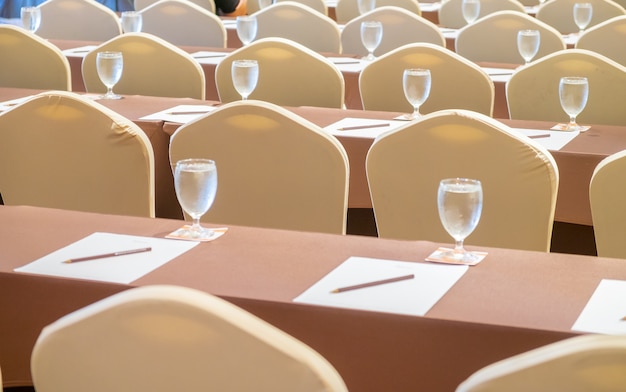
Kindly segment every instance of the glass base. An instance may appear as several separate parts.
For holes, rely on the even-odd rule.
[[[367,61],[372,61],[376,59],[376,57],[371,53],[368,54],[368,55],[361,58],[362,60]]]
[[[102,95],[98,98],[100,99],[115,100],[123,99],[123,96],[112,93],[111,94],[107,93],[107,94]]]
[[[481,260],[481,255],[476,254],[470,251],[464,250],[449,250],[440,254],[441,259],[445,259],[452,260],[459,263],[467,263],[472,264],[477,262]]]
[[[176,236],[183,239],[194,240],[206,240],[211,238],[216,234],[213,230],[199,226],[186,226],[176,231]]]

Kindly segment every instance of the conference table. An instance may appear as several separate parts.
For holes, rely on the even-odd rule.
[[[0,206],[0,328],[0,363],[5,387],[30,385],[29,357],[34,343],[42,328],[63,315],[130,287],[160,284],[182,285],[214,294],[243,308],[301,340],[325,356],[343,377],[350,391],[451,391],[474,371],[493,362],[521,352],[583,333],[571,329],[602,279],[626,280],[626,263],[622,260],[575,255],[483,248],[489,254],[479,265],[468,268],[459,279],[423,316],[393,313],[383,309],[375,311],[293,302],[296,298],[351,257],[420,263],[441,244],[421,241],[401,241],[362,236],[346,236],[233,226],[221,237],[211,242],[202,243],[145,275],[127,284],[18,272],[14,270],[97,232],[160,238],[181,226],[180,220],[116,216],[22,206]],[[383,288],[379,295],[385,298],[388,292]]]

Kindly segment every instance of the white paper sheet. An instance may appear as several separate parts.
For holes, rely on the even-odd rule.
[[[34,96],[32,95],[31,95],[11,100],[0,102],[0,112],[8,110],[15,106],[16,106],[28,100]]]
[[[96,232],[82,239],[15,270],[17,272],[21,272],[70,278],[85,279],[126,284],[138,279],[199,244],[199,242],[174,240],[167,239]],[[143,247],[151,247],[152,251],[126,255],[72,263],[63,263],[68,259],[109,253],[132,249],[142,248]]]
[[[369,119],[348,117],[331,124],[323,129],[335,136],[350,137],[366,137],[375,138],[384,133],[398,128],[407,124],[407,121]],[[359,129],[345,130],[340,130],[340,128],[367,126],[371,126],[372,125],[382,125],[379,127],[371,127]]]
[[[190,55],[195,59],[201,64],[213,64],[218,65],[229,53],[224,52],[206,51],[198,51],[200,52],[195,52]]]
[[[626,334],[626,320],[622,320],[626,315],[626,281],[618,280],[603,279],[598,286],[572,328],[572,330],[577,331],[593,333],[616,334]]]
[[[369,62],[357,58],[343,57],[327,57],[327,59],[337,66],[338,69],[343,72],[359,72],[363,70],[363,69]]]
[[[481,68],[489,75],[493,82],[502,82],[506,83],[511,77],[514,73],[516,69],[503,68],[485,67]]]
[[[65,56],[70,57],[79,57],[83,58],[91,51],[97,48],[97,46],[95,45],[89,45],[85,46],[64,50],[62,51]]]
[[[531,138],[535,141],[550,150],[557,151],[559,150],[576,137],[580,133],[577,131],[565,131],[543,130],[532,129],[514,128],[513,130],[518,132],[527,136],[538,135],[550,135],[549,137]]]
[[[140,118],[140,120],[159,120],[180,123],[187,123],[216,109],[216,106],[202,105],[179,105],[154,113]]]
[[[334,307],[421,316],[425,315],[432,306],[443,297],[446,293],[463,275],[469,267],[457,265],[443,265],[376,259],[359,257],[351,257],[340,265],[295,299],[294,302]],[[338,288],[411,274],[416,276],[412,279],[406,280],[337,293],[330,292]]]

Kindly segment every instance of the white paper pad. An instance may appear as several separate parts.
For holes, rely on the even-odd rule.
[[[218,65],[229,53],[224,52],[202,51],[198,51],[200,52],[195,52],[190,55],[195,59],[201,64],[213,64]]]
[[[331,124],[323,129],[335,136],[350,137],[375,138],[384,133],[395,129],[407,124],[407,121],[391,120],[366,119],[362,118],[354,118],[348,117]],[[362,126],[377,125],[377,123],[384,126],[350,130],[339,130],[339,128],[358,126]]]
[[[567,46],[572,46],[576,45],[577,42],[580,37],[579,33],[570,33],[572,34],[563,35],[563,37],[564,41]]]
[[[351,257],[340,265],[295,299],[294,302],[326,306],[373,311],[411,315],[422,316],[462,277],[469,267],[456,265],[443,265],[387,260],[357,257]],[[364,288],[337,293],[330,292],[338,288],[411,274],[415,275],[414,279],[406,280]]]
[[[456,39],[458,35],[459,29],[446,28],[440,27],[440,30],[444,37],[444,38],[449,39]]]
[[[485,67],[481,67],[490,77],[494,82],[507,82],[511,77],[515,71],[515,69],[501,68]]]
[[[420,10],[423,12],[438,12],[441,7],[441,2],[433,2],[429,3],[420,1],[419,4]]]
[[[21,272],[70,278],[86,279],[116,283],[127,284],[145,275],[185,252],[198,245],[198,242],[184,241],[96,232],[82,239],[15,270],[17,272]],[[142,248],[143,247],[151,247],[152,251],[126,255],[72,263],[63,263],[68,259],[115,252],[132,249]]]
[[[338,69],[343,72],[361,72],[363,69],[369,62],[365,61],[361,59],[346,57],[327,57],[328,60],[335,64]]]
[[[513,128],[513,130],[523,134],[527,136],[536,135],[542,135],[549,134],[551,137],[533,138],[534,141],[542,145],[550,150],[557,151],[563,147],[576,137],[580,133],[577,131],[564,131],[542,130],[531,129]]]
[[[26,101],[33,97],[33,95],[22,97],[11,100],[0,102],[0,111],[5,111]]]
[[[83,58],[91,51],[97,48],[97,46],[95,45],[89,45],[85,46],[64,50],[62,51],[65,56],[70,57],[79,57]]]
[[[626,334],[626,321],[622,320],[626,315],[626,281],[603,279],[598,286],[577,320],[571,330],[593,333],[618,334]]]
[[[139,118],[142,120],[159,120],[180,123],[187,123],[212,111],[217,107],[205,105],[179,105],[174,107]]]

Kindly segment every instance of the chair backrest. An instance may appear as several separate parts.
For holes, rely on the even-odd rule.
[[[344,24],[361,15],[358,5],[358,0],[337,0],[335,13],[337,22]],[[417,0],[376,0],[376,8],[392,6],[404,9],[418,16],[422,16],[421,9]]]
[[[589,50],[598,53],[615,61],[626,67],[626,51],[624,51],[622,43],[626,40],[626,15],[609,19],[594,26],[585,31],[579,38],[575,46],[576,48]]]
[[[174,165],[177,161],[187,158],[207,158],[215,161],[218,173],[218,192],[214,203],[208,213],[203,216],[204,220],[219,223],[344,234],[346,229],[346,221],[349,169],[346,152],[338,141],[315,125],[284,109],[271,103],[259,101],[238,101],[226,105],[198,120],[183,126],[172,136],[170,146],[170,162]]]
[[[516,392],[529,391],[610,392],[622,390],[626,382],[626,337],[606,335],[584,335],[567,339],[540,347],[524,353],[507,358],[476,371],[457,388],[455,392],[476,392],[499,391]]]
[[[341,41],[339,28],[335,21],[305,5],[292,1],[283,1],[265,8],[255,13],[258,25],[256,39],[279,37],[291,40],[317,52],[341,53]]]
[[[568,76],[578,76],[587,77],[589,85],[589,97],[585,108],[577,118],[577,122],[581,124],[597,124],[622,125],[626,124],[626,113],[623,109],[623,103],[626,99],[626,68],[619,64],[601,55],[582,49],[568,49],[550,54],[519,69],[513,74],[506,86],[506,93],[509,110],[510,118],[515,119],[568,122],[569,118],[562,109],[559,97],[559,82],[561,77]]]
[[[6,24],[0,26],[0,86],[38,89],[47,90],[56,90],[71,91],[71,71],[69,62],[64,54],[56,46],[41,38],[19,27]]]
[[[447,243],[454,242],[440,223],[437,205],[437,189],[441,179],[460,177],[480,180],[483,188],[484,204],[478,228],[467,238],[466,244],[549,252],[555,210],[559,176],[555,161],[546,149],[531,139],[515,133],[503,124],[489,117],[473,112],[453,110],[444,110],[426,116],[379,137],[370,148],[366,161],[367,174],[379,237],[413,240],[426,240]]]
[[[580,31],[574,20],[573,15],[573,10],[574,4],[582,2],[578,0],[549,0],[537,10],[536,18],[552,26],[563,34],[574,33]],[[586,0],[583,2],[592,4],[592,18],[590,23],[587,28],[617,16],[625,15],[626,11],[623,7],[610,0]]]
[[[421,113],[426,113],[444,109],[466,109],[482,113],[491,116],[493,112],[494,98],[494,84],[486,73],[477,65],[450,50],[440,46],[429,44],[410,44],[394,50],[374,60],[364,68],[359,77],[359,85],[363,106],[367,110],[375,110],[413,112],[412,107],[405,98],[402,83],[403,70],[409,68],[425,68],[430,70],[432,81],[429,97],[420,108]]]
[[[447,0],[442,3],[438,12],[439,24],[444,27],[451,28],[460,28],[467,25],[467,23],[463,16],[462,9],[462,4],[463,0]],[[517,0],[480,0],[480,7],[479,18],[481,18],[492,13],[499,11],[515,11],[525,13],[524,5]]]
[[[232,83],[231,65],[234,60],[247,59],[257,60],[259,66],[259,76],[257,86],[249,98],[271,102],[283,106],[309,106],[342,108],[345,100],[345,83],[342,74],[332,62],[319,54],[295,42],[280,38],[265,38],[251,43],[231,53],[217,65],[215,73],[216,83],[220,101],[229,102],[241,99]]]
[[[27,205],[114,214],[154,217],[154,162],[152,146],[146,135],[136,124],[88,98],[73,93],[60,91],[40,94],[0,115],[0,192],[5,205]]]
[[[90,391],[96,392],[113,391],[125,392],[136,391],[261,391],[348,392],[342,378],[330,363],[312,348],[261,319],[232,304],[210,294],[186,287],[163,285],[130,288],[69,314],[44,327],[35,344],[31,358],[31,367],[34,385],[40,392],[63,391],[67,392]]]
[[[561,34],[554,28],[524,13],[513,11],[498,11],[482,18],[473,23],[462,28],[459,32],[455,42],[456,47],[455,52],[474,62],[489,62],[519,64],[523,64],[524,60],[519,53],[517,43],[517,35],[519,30],[538,30],[540,34],[540,45],[539,50],[533,60],[557,51],[566,49],[565,43]]]
[[[374,53],[378,56],[407,44],[416,43],[429,43],[445,47],[445,38],[438,27],[433,23],[422,17],[398,7],[393,6],[378,7],[363,15],[358,16],[347,23],[341,33],[342,48],[343,52],[363,56],[367,55],[368,51],[362,43],[360,30],[362,21],[379,21],[383,27],[383,33],[381,42]]]
[[[145,8],[141,12],[143,21],[142,32],[149,33],[159,37],[176,46],[199,46],[225,48],[227,40],[226,30],[220,18],[210,11],[187,0],[161,0]]]
[[[605,257],[626,258],[626,250],[623,239],[626,234],[626,203],[624,203],[624,196],[626,189],[624,178],[626,177],[626,150],[609,155],[597,165],[591,178],[589,195],[595,240],[598,256]]]
[[[185,0],[197,5],[206,10],[214,14],[216,13],[216,6],[214,0]],[[160,0],[134,0],[134,5],[136,10],[140,11],[155,3]]]
[[[294,1],[298,3],[309,7],[317,11],[326,16],[328,16],[328,7],[325,1],[326,0],[276,0],[273,2],[277,3],[287,1]]]
[[[36,33],[42,38],[55,39],[96,41],[100,42],[108,40],[123,33],[120,20],[112,10],[96,1],[76,0],[47,0],[39,5],[41,12],[41,24]]]
[[[83,60],[82,67],[83,80],[87,91],[91,93],[107,91],[104,85],[100,80],[97,73],[96,62],[97,53],[101,51],[118,51],[123,53],[124,67],[120,81],[114,87],[115,92],[121,94],[134,94],[151,96],[174,97],[189,97],[199,99],[205,99],[205,75],[199,63],[188,53],[162,39],[147,33],[127,33],[114,38],[102,44],[87,54]]]

